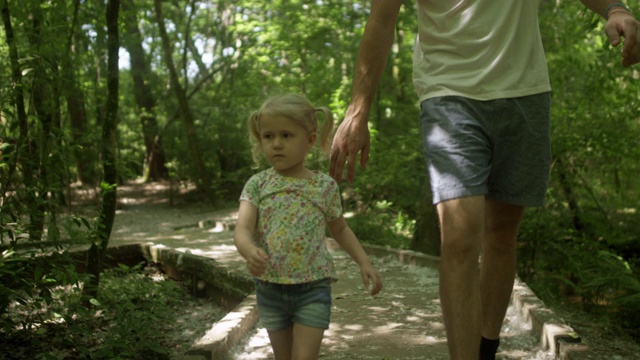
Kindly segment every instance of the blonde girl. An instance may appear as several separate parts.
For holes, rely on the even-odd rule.
[[[270,98],[248,117],[248,124],[254,160],[258,165],[262,156],[271,167],[254,175],[247,181],[241,195],[237,222],[234,234],[234,242],[240,254],[246,259],[248,269],[254,277],[261,324],[267,329],[276,360],[317,359],[325,329],[329,327],[331,303],[331,282],[336,279],[336,271],[325,242],[325,232],[327,228],[332,236],[359,266],[363,282],[367,288],[371,285],[371,296],[376,295],[382,288],[381,280],[362,247],[343,217],[338,185],[332,178],[323,173],[307,169],[304,164],[308,152],[316,145],[326,153],[329,149],[333,123],[332,111],[324,107],[314,107],[303,95],[285,94]],[[318,138],[318,118],[320,114],[324,121]]]

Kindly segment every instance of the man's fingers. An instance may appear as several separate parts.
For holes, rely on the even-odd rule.
[[[618,46],[621,42],[621,37],[616,27],[607,27],[606,26],[605,31],[606,34],[609,39],[610,44],[614,47]]]
[[[640,26],[628,13],[621,11],[613,12],[605,27],[605,31],[610,43],[614,48],[622,44],[622,64],[624,68],[640,62]]]
[[[633,31],[635,36],[626,36],[625,39],[622,52],[623,62],[623,66],[626,67],[634,64],[640,62],[640,45],[639,41],[640,33],[640,29],[634,28],[628,31]]]
[[[370,146],[366,146],[361,150],[360,165],[362,169],[366,169],[367,163],[369,158]]]
[[[329,174],[338,182],[342,180],[342,174],[345,161],[345,157],[342,152],[338,150],[339,151],[332,152],[330,162]]]
[[[347,181],[352,183],[355,177],[355,167],[357,156],[358,151],[351,150],[348,155],[347,170]]]

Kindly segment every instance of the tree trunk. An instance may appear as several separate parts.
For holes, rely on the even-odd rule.
[[[417,207],[416,227],[410,248],[412,250],[435,256],[440,256],[440,232],[437,212],[435,207],[432,203],[432,197],[428,182],[421,188],[421,200]]]
[[[171,87],[173,89],[178,102],[182,120],[184,124],[190,151],[193,169],[193,175],[197,189],[207,197],[211,202],[216,200],[212,193],[212,181],[203,161],[195,130],[193,116],[190,110],[187,98],[186,93],[180,83],[177,71],[173,61],[172,47],[169,40],[164,22],[162,10],[162,0],[154,0],[159,32],[162,42],[164,57],[170,76]]]
[[[107,78],[107,96],[105,109],[106,114],[102,129],[102,148],[104,180],[101,186],[102,192],[102,207],[98,219],[96,237],[92,242],[88,253],[87,266],[87,271],[91,276],[91,280],[84,286],[83,295],[93,298],[97,296],[104,257],[108,244],[114,221],[117,198],[117,147],[116,134],[118,119],[118,102],[119,70],[118,66],[119,38],[118,28],[119,0],[109,0],[107,5],[106,14],[108,41]]]
[[[22,82],[22,74],[20,69],[18,51],[12,26],[8,1],[3,2],[2,14],[6,37],[9,48],[9,54],[14,85],[14,99],[18,123],[19,135],[16,148],[17,150],[17,157],[22,166],[22,171],[24,186],[26,192],[25,201],[25,205],[29,210],[30,222],[29,229],[30,239],[36,241],[40,240],[43,226],[43,213],[39,211],[36,206],[37,191],[35,190],[37,183],[35,179],[36,169],[36,162],[33,157],[37,155],[34,141],[32,141],[29,130],[28,118],[26,112]]]
[[[69,115],[71,128],[71,136],[74,144],[79,146],[74,146],[74,153],[77,169],[77,173],[78,181],[84,185],[96,185],[97,177],[95,166],[95,161],[96,157],[94,153],[90,138],[87,135],[87,114],[84,93],[80,88],[77,81],[74,62],[74,58],[75,54],[73,48],[74,38],[80,6],[80,0],[74,0],[74,8],[72,21],[70,25],[68,39],[66,46],[66,53],[64,58],[62,67],[63,77],[63,90]]]
[[[57,68],[42,60],[47,59],[52,63],[57,63],[57,54],[55,50],[55,45],[43,39],[43,31],[42,26],[45,21],[39,3],[32,4],[31,15],[32,27],[29,33],[29,39],[34,53],[39,55],[39,59],[34,67],[34,75],[32,85],[32,95],[33,107],[40,125],[36,143],[38,151],[32,159],[35,167],[37,181],[33,189],[35,204],[30,209],[31,222],[29,232],[30,241],[40,241],[44,230],[45,220],[45,214],[47,210],[55,218],[55,209],[49,203],[48,194],[58,194],[63,189],[62,180],[59,176],[61,167],[58,156],[51,156],[56,146],[56,141],[59,137],[60,131],[60,111],[57,82],[59,78]],[[55,24],[50,17],[49,22]]]
[[[571,213],[573,228],[579,233],[585,231],[584,222],[582,221],[581,212],[576,196],[573,190],[572,181],[569,176],[572,172],[570,168],[567,168],[565,163],[562,158],[559,157],[556,162],[557,166],[556,167],[559,179],[560,185],[566,198],[570,213]]]
[[[148,83],[153,77],[145,57],[145,53],[142,45],[143,39],[138,27],[138,21],[134,5],[128,2],[122,3],[127,38],[123,43],[130,55],[131,73],[133,80],[133,90],[139,111],[142,127],[143,137],[145,145],[144,176],[145,180],[157,181],[168,178],[168,170],[166,166],[166,160],[155,113],[156,109],[156,105],[152,90]]]

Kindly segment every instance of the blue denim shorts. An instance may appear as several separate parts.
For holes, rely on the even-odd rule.
[[[296,284],[282,284],[270,283],[255,279],[258,309],[260,316],[261,325],[269,331],[281,330],[289,327],[296,323],[317,328],[328,329],[330,320],[331,304],[331,279],[328,278],[308,283]]]
[[[516,205],[529,206],[542,206],[548,185],[551,158],[550,143],[550,93],[522,97],[480,101],[457,96],[438,97],[425,100],[421,103],[421,128],[426,162],[428,167],[434,204],[459,197],[484,195],[489,198]]]

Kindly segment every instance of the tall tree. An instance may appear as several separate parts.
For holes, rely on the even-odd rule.
[[[78,179],[82,184],[89,185],[95,185],[97,175],[94,166],[96,157],[94,150],[91,146],[91,140],[88,134],[88,116],[85,101],[85,94],[80,87],[77,79],[75,66],[77,43],[75,34],[78,27],[78,23],[81,0],[74,0],[73,5],[72,20],[69,25],[65,53],[62,63],[63,83],[62,87],[66,101],[67,108],[71,129],[71,136],[74,143],[74,153],[76,161]]]
[[[156,101],[150,82],[153,76],[145,55],[143,45],[143,39],[138,26],[137,11],[133,2],[126,1],[122,4],[127,38],[123,43],[130,55],[131,73],[133,80],[133,91],[139,111],[139,115],[141,123],[145,148],[144,168],[143,179],[157,181],[167,178],[168,174],[165,153],[163,148],[156,115]]]
[[[33,159],[36,154],[35,144],[30,135],[29,128],[28,118],[25,105],[23,80],[22,73],[20,68],[18,48],[12,24],[8,0],[3,1],[2,14],[6,37],[9,48],[9,52],[13,85],[13,97],[14,105],[16,110],[19,134],[16,146],[15,164],[20,163],[21,167],[25,191],[24,200],[26,206],[29,211],[30,221],[29,230],[30,238],[34,240],[39,240],[42,233],[43,219],[43,215],[36,205],[38,196],[36,191],[37,181],[35,177],[36,171],[36,163]]]
[[[96,297],[98,290],[104,257],[109,242],[114,220],[117,201],[117,148],[116,134],[118,119],[119,73],[119,40],[118,21],[120,4],[118,0],[108,0],[106,12],[106,19],[108,39],[107,80],[106,116],[102,128],[102,150],[104,178],[101,188],[102,192],[102,206],[96,226],[96,233],[89,250],[87,261],[87,272],[91,275],[91,279],[83,289],[83,294],[87,297]]]
[[[161,0],[154,0],[154,4],[160,36],[162,41],[163,55],[169,74],[171,87],[178,102],[180,113],[186,133],[193,168],[194,180],[199,191],[203,193],[212,201],[216,200],[212,194],[212,188],[213,182],[205,166],[200,148],[199,143],[194,124],[194,118],[190,108],[186,93],[180,81],[176,67],[173,60],[173,49],[165,26]]]

